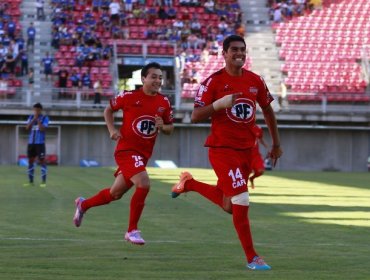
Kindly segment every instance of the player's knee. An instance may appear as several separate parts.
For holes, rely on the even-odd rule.
[[[111,190],[110,194],[112,199],[114,200],[118,200],[121,199],[124,193],[124,191],[118,190]]]
[[[223,205],[223,207],[222,207],[224,211],[230,214],[232,214],[232,208],[231,204],[227,205]]]
[[[232,197],[231,200],[232,204],[244,206],[249,206],[249,194],[248,192],[244,192]]]

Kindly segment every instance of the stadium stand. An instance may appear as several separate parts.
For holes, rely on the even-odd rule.
[[[370,102],[370,97],[365,94],[367,84],[364,78],[359,62],[362,58],[363,47],[370,43],[370,23],[368,19],[370,15],[370,3],[365,0],[354,1],[350,0],[323,1],[323,9],[316,9],[304,16],[296,17],[276,25],[276,42],[280,47],[280,58],[286,61],[281,70],[287,75],[285,82],[290,92],[288,99],[293,102],[311,102],[320,101],[324,93],[328,102]],[[309,96],[295,93],[314,93]]]
[[[79,2],[75,4],[70,1],[66,1],[52,0],[53,9],[52,20],[53,24],[52,37],[52,45],[56,50],[54,57],[58,65],[53,70],[54,74],[58,74],[62,70],[67,71],[70,76],[67,83],[67,89],[73,89],[79,87],[88,87],[87,92],[83,95],[87,97],[95,95],[91,86],[98,80],[100,80],[104,91],[103,96],[110,97],[113,95],[112,86],[112,76],[109,67],[112,54],[112,48],[108,44],[108,39],[114,36],[105,30],[105,22],[107,15],[107,9],[97,9],[94,5],[96,1],[87,1],[82,4]],[[75,93],[72,90],[65,91],[74,97]],[[53,86],[60,87],[59,80]]]
[[[16,77],[20,75],[21,70],[20,63],[21,52],[24,48],[25,44],[20,32],[21,28],[19,20],[21,14],[19,8],[21,0],[15,0],[11,1],[1,0],[0,3],[0,76],[0,98],[3,99],[16,95],[16,89],[22,86],[22,81]]]

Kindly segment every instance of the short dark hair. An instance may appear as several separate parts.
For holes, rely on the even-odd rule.
[[[161,65],[159,63],[155,62],[152,62],[148,64],[143,67],[141,71],[141,75],[142,77],[146,77],[148,74],[150,68],[154,68],[157,69],[162,70]]]
[[[33,106],[33,108],[36,108],[43,109],[43,105],[42,107],[41,103],[35,103]]]
[[[223,51],[227,52],[228,48],[230,47],[230,43],[236,41],[243,42],[246,47],[246,44],[244,38],[238,35],[231,35],[227,37],[223,42]]]

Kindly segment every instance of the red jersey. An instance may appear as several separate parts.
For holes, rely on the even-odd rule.
[[[257,125],[253,126],[252,130],[255,136],[258,140],[261,140],[263,137],[263,132],[262,128]]]
[[[138,152],[148,159],[151,156],[158,132],[158,130],[155,126],[155,117],[156,115],[162,118],[165,124],[172,124],[173,120],[171,105],[168,98],[159,93],[154,96],[146,95],[142,89],[131,91],[123,91],[110,101],[110,105],[113,111],[117,111],[121,109],[123,112],[123,121],[120,130],[122,137],[118,142],[116,147],[116,151],[129,150]]]
[[[252,130],[255,124],[256,102],[262,108],[267,107],[273,100],[273,99],[263,79],[258,75],[243,68],[241,76],[232,76],[228,74],[224,67],[210,76],[201,84],[196,95],[194,107],[202,107],[211,104],[216,100],[222,98],[223,96],[235,93],[243,93],[237,98],[233,107],[215,112],[211,118],[211,132],[206,141],[205,146],[210,147],[226,147],[236,149],[245,149],[255,146],[256,138]]]

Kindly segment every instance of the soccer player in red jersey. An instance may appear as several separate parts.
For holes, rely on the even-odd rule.
[[[261,107],[271,136],[273,144],[269,153],[274,165],[282,154],[276,120],[273,110],[270,104],[273,100],[265,83],[261,77],[243,68],[246,58],[246,44],[242,37],[235,35],[231,35],[224,40],[222,53],[226,63],[226,67],[209,76],[199,87],[195,100],[194,109],[191,117],[193,122],[199,122],[211,118],[211,131],[204,145],[209,148],[209,160],[218,178],[217,187],[195,180],[189,172],[183,172],[180,176],[180,181],[172,187],[172,197],[176,197],[184,192],[195,191],[222,208],[227,212],[232,214],[234,226],[236,230],[247,259],[247,268],[254,270],[266,270],[271,269],[254,249],[248,215],[249,207],[249,196],[247,184],[249,175],[251,171],[252,149],[257,139],[251,129],[255,124],[256,102]]]
[[[145,66],[141,72],[143,87],[137,90],[131,91],[124,91],[111,100],[104,112],[105,121],[112,140],[118,141],[114,155],[118,167],[115,173],[115,180],[112,186],[104,189],[95,195],[87,199],[79,197],[75,200],[76,205],[76,209],[74,217],[74,224],[78,227],[80,226],[84,215],[89,208],[106,204],[119,199],[135,184],[136,189],[131,199],[130,205],[129,226],[124,238],[131,243],[141,245],[146,244],[138,229],[138,223],[144,207],[146,197],[150,188],[150,184],[149,177],[146,170],[146,165],[152,153],[156,138],[159,132],[166,134],[171,134],[173,130],[172,117],[172,109],[169,101],[166,97],[159,93],[163,78],[160,64],[152,62]],[[114,128],[114,111],[123,110],[123,122],[119,131]]]
[[[254,179],[260,176],[262,176],[265,170],[264,161],[259,149],[259,143],[260,143],[267,149],[268,149],[268,145],[264,142],[263,137],[263,132],[262,128],[257,125],[255,125],[252,129],[253,132],[256,138],[256,141],[254,146],[252,149],[252,156],[251,169],[253,172],[253,174],[249,179],[252,188],[254,188]]]

